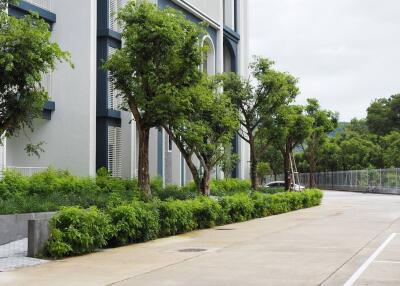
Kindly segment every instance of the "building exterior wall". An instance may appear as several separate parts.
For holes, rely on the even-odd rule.
[[[71,69],[66,63],[60,64],[52,75],[51,97],[57,107],[51,114],[51,120],[39,119],[35,122],[35,130],[33,134],[26,132],[33,142],[46,141],[45,152],[40,158],[28,157],[23,150],[28,141],[21,133],[20,137],[7,140],[7,166],[44,167],[51,165],[57,168],[66,169],[77,175],[94,175],[96,170],[102,166],[110,168],[108,158],[110,140],[106,130],[111,127],[121,128],[120,149],[122,154],[120,161],[122,177],[132,177],[137,175],[138,163],[138,139],[135,124],[130,113],[109,105],[110,90],[107,73],[101,69],[101,62],[110,55],[111,48],[118,48],[122,45],[119,27],[110,27],[109,14],[110,0],[79,0],[59,1],[53,0],[51,4],[57,19],[52,28],[52,39],[60,44],[61,48],[70,52],[75,68]],[[206,70],[211,73],[220,73],[226,71],[234,71],[246,76],[248,63],[247,12],[247,0],[232,0],[237,17],[231,26],[224,26],[224,0],[151,0],[161,8],[170,7],[182,11],[189,20],[196,22],[205,21],[209,23],[207,41],[211,41],[213,48],[213,65]],[[168,137],[165,132],[154,128],[150,133],[149,162],[151,177],[162,176],[165,184],[184,184],[192,180],[191,174],[177,147],[173,143],[172,152],[168,150]],[[249,169],[249,155],[248,146],[242,140],[234,139],[234,150],[240,154],[241,159],[234,176],[248,177]]]
[[[52,74],[51,100],[55,102],[56,109],[52,112],[51,120],[38,119],[35,123],[35,129],[33,133],[27,130],[19,132],[21,136],[7,140],[7,165],[11,166],[34,167],[45,167],[51,165],[58,168],[67,169],[77,175],[94,175],[95,169],[95,161],[94,154],[96,146],[94,141],[95,99],[95,67],[96,51],[95,47],[96,35],[96,0],[81,1],[77,0],[52,1],[52,10],[57,16],[57,22],[53,24],[52,39],[58,43],[62,49],[71,52],[71,59],[75,66],[74,70],[66,63],[60,63]],[[29,141],[24,133],[30,138],[32,143],[45,142],[44,148],[45,152],[39,157],[29,157],[23,149]]]

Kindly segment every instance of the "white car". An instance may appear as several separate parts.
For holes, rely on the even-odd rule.
[[[265,185],[266,188],[284,188],[285,186],[285,182],[283,181],[274,181]],[[305,187],[297,184],[294,184],[294,190],[297,191],[304,191],[305,189]]]

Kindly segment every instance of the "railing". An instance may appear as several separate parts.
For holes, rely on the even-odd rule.
[[[27,2],[44,9],[50,11],[52,11],[51,0],[25,0],[25,2]]]
[[[7,166],[7,167],[1,170],[0,171],[0,175],[1,179],[3,176],[4,169],[11,170],[18,172],[24,176],[31,176],[34,174],[47,170],[47,167],[23,167]]]
[[[321,172],[313,174],[314,178],[315,186],[321,189],[330,190],[365,192],[392,194],[400,194],[400,168],[393,168],[391,169],[382,169],[360,170],[341,171],[329,172]],[[311,177],[309,173],[300,173],[299,178],[300,184],[307,187],[310,186],[310,181]],[[275,180],[273,176],[267,176],[267,182]],[[283,180],[283,176],[279,174],[277,180]]]

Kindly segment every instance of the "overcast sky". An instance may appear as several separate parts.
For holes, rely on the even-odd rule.
[[[319,99],[323,107],[339,112],[341,121],[347,121],[354,117],[365,117],[367,108],[372,100],[379,97],[387,97],[395,93],[400,93],[400,0],[248,0],[250,7],[249,13],[250,29],[250,54],[265,56],[276,61],[278,69],[289,72],[300,79],[301,93],[297,102],[304,103],[306,98],[313,97]]]

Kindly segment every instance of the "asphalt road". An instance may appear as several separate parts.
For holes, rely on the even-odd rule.
[[[59,285],[95,285],[140,286],[149,285],[154,286],[187,285],[192,286],[281,285],[400,285],[400,196],[379,195],[339,192],[326,192],[323,204],[318,207],[208,230],[199,231],[180,236],[100,252],[80,257],[71,258],[13,271],[0,273],[0,285],[54,286]]]

